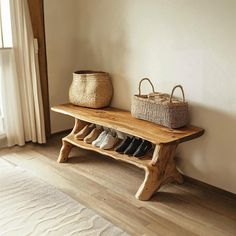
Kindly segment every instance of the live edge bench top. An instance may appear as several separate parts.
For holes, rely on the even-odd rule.
[[[65,114],[78,119],[88,122],[93,123],[120,131],[126,133],[148,140],[155,144],[180,143],[199,137],[204,133],[204,129],[189,125],[185,127],[178,129],[171,129],[163,127],[153,123],[142,120],[137,119],[132,117],[130,112],[123,110],[115,108],[109,107],[101,109],[93,109],[81,107],[70,104],[65,104],[52,107],[52,110],[59,113]]]
[[[153,123],[137,119],[131,116],[130,112],[110,107],[102,109],[93,109],[80,107],[69,104],[65,104],[52,107],[53,111],[68,115],[75,118],[75,124],[71,133],[62,139],[62,145],[58,159],[59,164],[65,162],[68,160],[71,149],[76,146],[81,148],[98,152],[114,159],[122,161],[136,166],[145,170],[145,177],[135,196],[138,200],[149,200],[153,194],[165,184],[172,182],[180,184],[183,182],[182,176],[176,167],[174,158],[178,144],[198,137],[203,134],[204,130],[200,128],[192,126],[187,126],[180,129],[170,129],[157,125]],[[81,140],[76,139],[75,136],[87,122],[97,124],[110,128],[148,140],[155,144],[153,149],[143,157],[139,159],[125,154],[117,153],[114,149],[106,150],[85,143]]]

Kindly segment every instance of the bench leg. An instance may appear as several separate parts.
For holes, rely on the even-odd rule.
[[[143,182],[137,192],[135,196],[137,199],[142,200],[142,201],[149,200],[153,194],[157,189],[158,188],[157,169],[153,168],[148,168],[146,169],[145,170],[145,178]]]
[[[145,178],[142,184],[136,194],[136,198],[140,200],[149,200],[154,193],[163,185],[171,182],[182,183],[183,179],[176,167],[174,159],[175,153],[177,146],[177,144],[162,144],[160,145],[156,145],[153,156],[152,160],[149,166],[145,168]]]
[[[62,139],[62,145],[59,156],[57,162],[59,163],[63,163],[67,161],[69,156],[69,154],[71,150],[71,149],[75,146],[70,143]],[[75,118],[75,122],[72,132],[71,130],[71,134],[75,134],[80,130],[87,124],[88,124],[88,123]]]
[[[59,156],[57,161],[58,163],[62,163],[66,162],[69,156],[69,154],[74,145],[73,145],[68,142],[64,140],[62,140],[62,145]]]

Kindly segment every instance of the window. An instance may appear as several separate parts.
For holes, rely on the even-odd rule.
[[[11,48],[13,44],[12,43],[12,36],[11,23],[10,8],[10,4],[9,0],[0,0],[0,49],[7,48]]]
[[[6,70],[4,69],[9,67],[9,62],[10,61],[5,59],[8,58],[10,57],[5,57],[7,52],[8,53],[10,52],[6,51],[1,51],[1,50],[6,49],[12,48],[13,45],[12,40],[12,36],[10,8],[10,0],[0,0],[0,53],[1,62],[0,67],[0,92],[2,92],[2,79],[4,72],[2,71]],[[0,94],[0,147],[2,144],[2,138],[5,137],[4,120],[3,112],[2,99],[2,94]]]

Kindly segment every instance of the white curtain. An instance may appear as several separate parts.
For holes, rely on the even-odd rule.
[[[45,143],[45,131],[43,110],[41,89],[39,76],[37,44],[34,39],[27,1],[28,0],[10,0],[11,18],[13,44],[13,48],[9,49],[4,49],[0,51],[0,70],[2,106],[4,121],[4,125],[8,146],[16,145],[24,145],[26,141],[31,141],[41,143]]]

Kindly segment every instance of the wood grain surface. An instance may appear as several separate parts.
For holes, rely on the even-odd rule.
[[[68,115],[73,117],[87,122],[94,123],[126,133],[148,140],[155,144],[175,143],[179,143],[194,139],[201,136],[205,131],[201,128],[196,127],[190,125],[182,128],[173,130],[150,122],[137,119],[132,117],[129,111],[127,111],[115,108],[93,109],[86,108],[77,106],[70,104],[65,104],[52,107],[53,111]]]
[[[28,0],[29,9],[34,36],[38,41],[38,45],[39,49],[38,54],[39,63],[40,77],[42,96],[44,112],[45,128],[46,136],[48,139],[51,134],[50,119],[49,94],[48,89],[47,59],[46,54],[45,26],[44,21],[44,11],[43,0]]]

